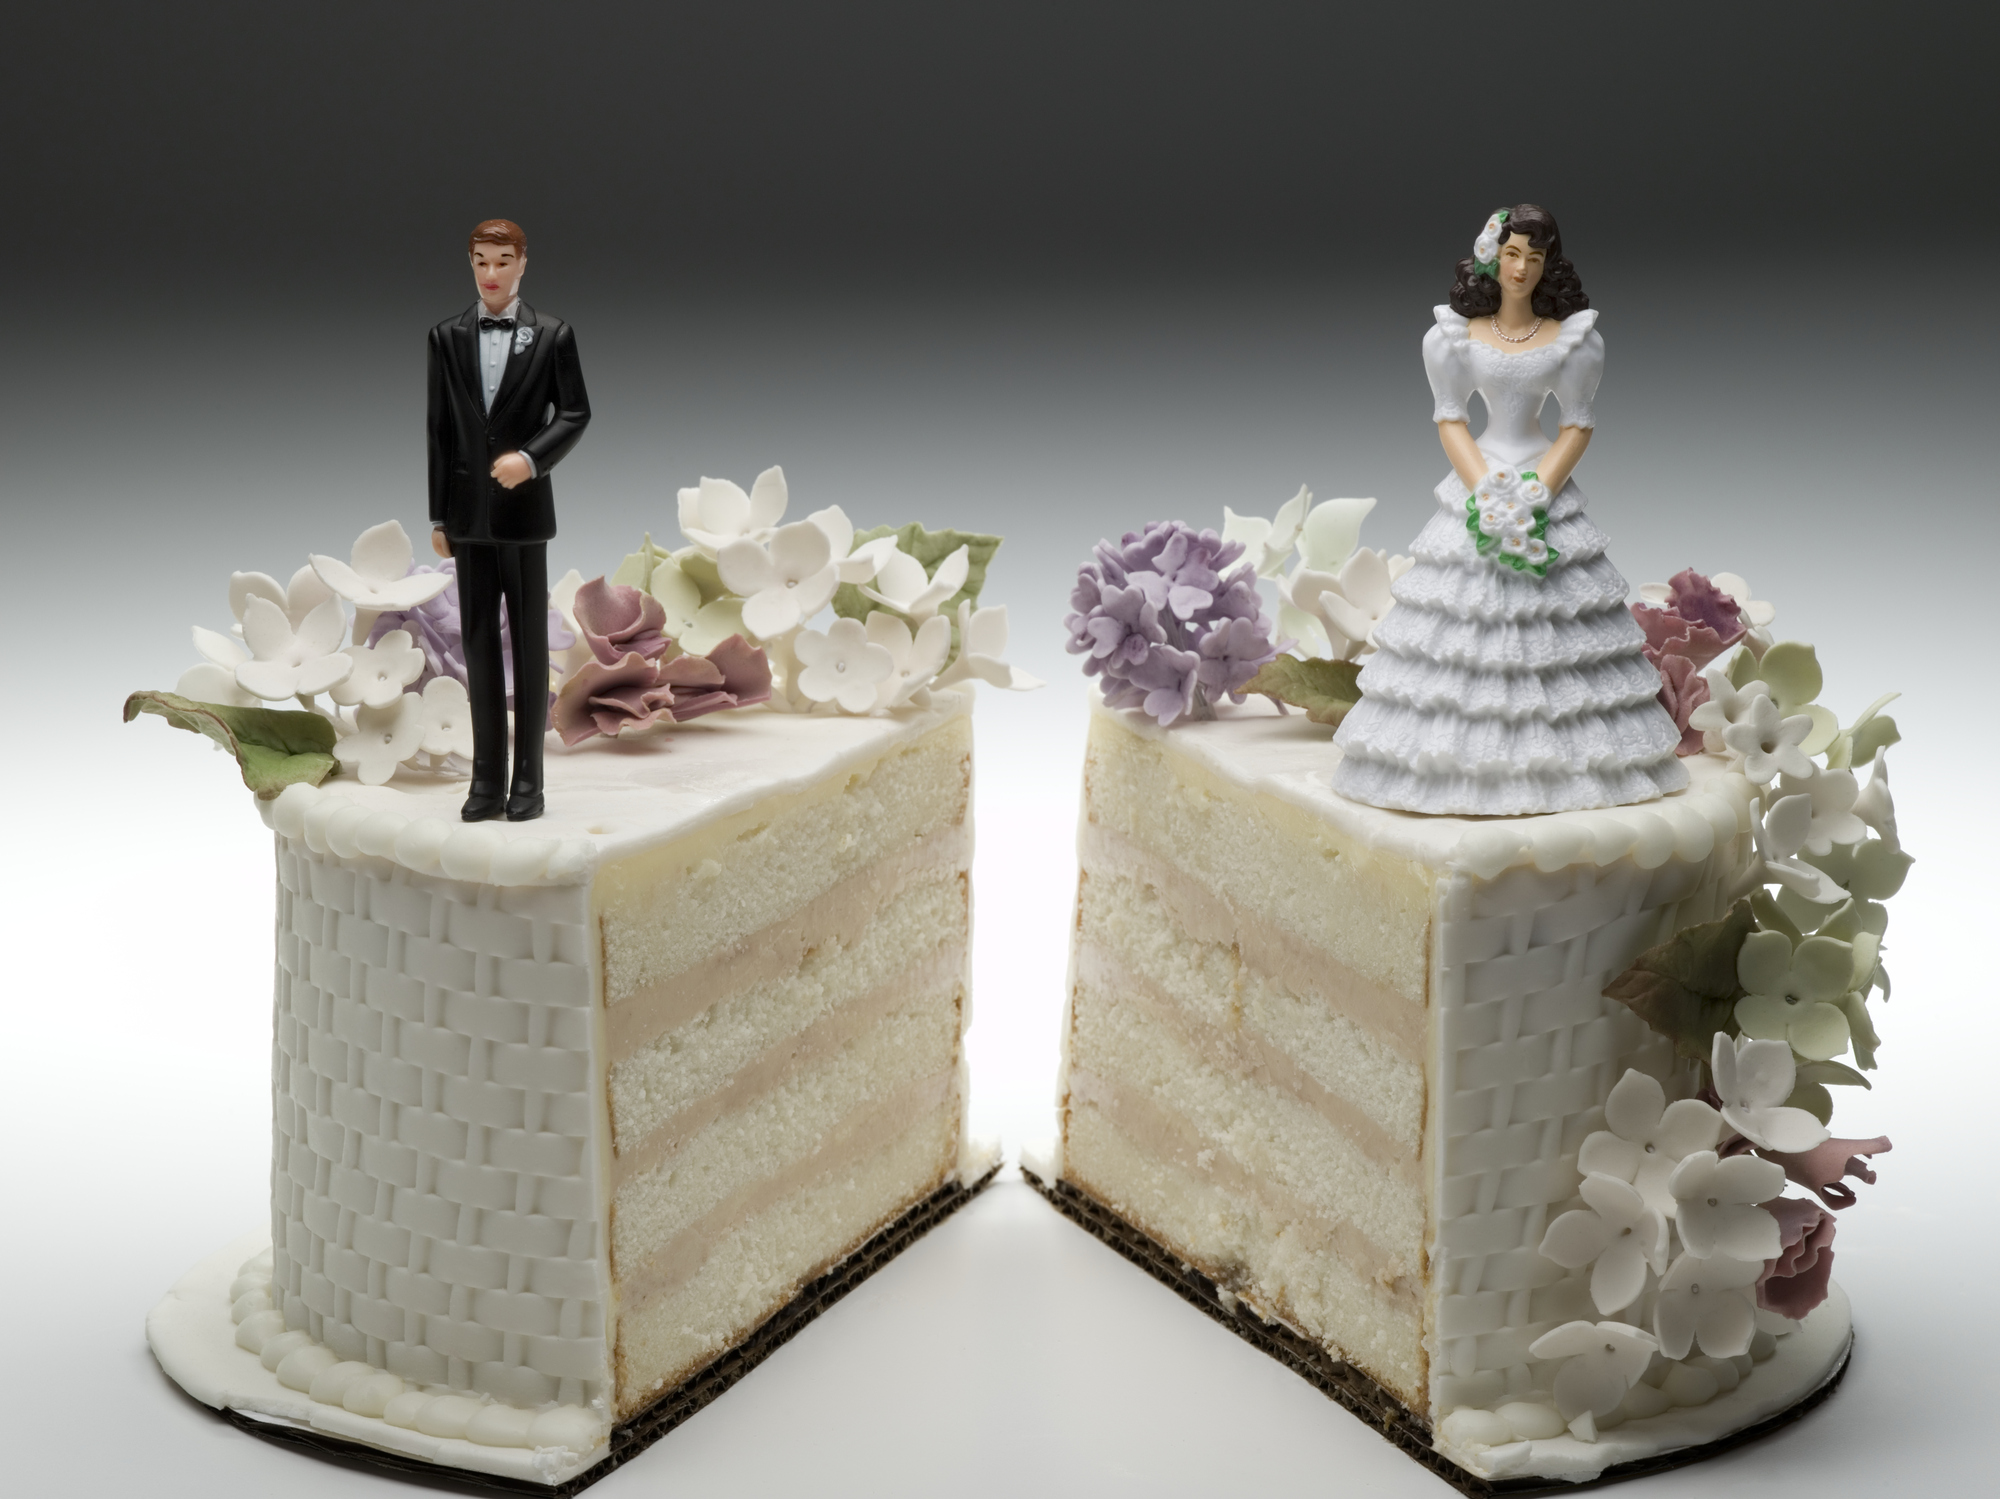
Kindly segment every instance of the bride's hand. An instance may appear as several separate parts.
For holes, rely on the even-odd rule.
[[[1535,473],[1552,495],[1559,493],[1590,443],[1591,428],[1563,427],[1554,442],[1536,463],[1524,466]]]

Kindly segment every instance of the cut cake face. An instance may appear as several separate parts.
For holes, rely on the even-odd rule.
[[[1603,991],[1643,950],[1724,913],[1755,857],[1745,782],[1705,756],[1692,759],[1693,790],[1647,807],[1498,821],[1414,816],[1349,803],[1327,787],[1325,730],[1255,698],[1215,720],[1160,728],[1142,714],[1095,707],[1086,758],[1078,898],[1060,1101],[1062,1140],[1044,1185],[1078,1222],[1124,1224],[1160,1265],[1190,1266],[1232,1316],[1244,1310],[1303,1354],[1392,1398],[1344,1402],[1377,1416],[1391,1408],[1453,1480],[1476,1485],[1505,1476],[1494,1440],[1462,1443],[1451,1413],[1506,1410],[1578,1452],[1537,1458],[1574,1478],[1690,1445],[1688,1433],[1571,1438],[1548,1393],[1561,1361],[1538,1358],[1531,1345],[1565,1323],[1595,1320],[1588,1283],[1539,1252],[1549,1223],[1578,1192],[1577,1152],[1628,1070],[1674,1084],[1681,1072],[1671,1044]],[[1847,1350],[1843,1300],[1794,1337],[1784,1372],[1730,1368],[1730,1385],[1784,1409],[1838,1372]],[[1737,1418],[1727,1396],[1695,1446],[1772,1414]]]

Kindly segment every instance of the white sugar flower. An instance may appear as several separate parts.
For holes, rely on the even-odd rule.
[[[717,556],[718,572],[725,587],[743,599],[743,619],[748,629],[760,639],[774,639],[796,628],[828,604],[839,581],[827,532],[808,521],[778,527],[766,545],[749,539],[726,543]]]
[[[1747,1353],[1757,1326],[1754,1287],[1764,1269],[1764,1262],[1717,1255],[1703,1259],[1687,1252],[1678,1257],[1662,1279],[1654,1313],[1654,1330],[1663,1356],[1671,1360],[1685,1359],[1693,1345],[1710,1358],[1731,1358]],[[1771,1222],[1775,1231],[1776,1220],[1759,1209],[1750,1209]]]
[[[268,575],[258,572],[237,572],[232,574],[229,585],[229,605],[236,623],[236,633],[241,634],[245,610],[251,597],[263,597],[278,606],[295,630],[313,609],[336,596],[308,564],[296,572],[288,585],[282,585]]]
[[[398,766],[420,750],[424,739],[424,707],[418,694],[402,694],[386,707],[358,707],[353,729],[342,736],[334,748],[335,758],[364,784],[375,785],[388,781]]]
[[[1825,871],[1796,857],[1810,836],[1812,813],[1811,798],[1801,793],[1774,799],[1766,792],[1762,814],[1753,813],[1752,831],[1760,862],[1749,871],[1750,888],[1772,881],[1783,883],[1805,899],[1820,904],[1834,903],[1844,898],[1846,892]]]
[[[1665,1269],[1668,1235],[1665,1219],[1649,1207],[1636,1187],[1607,1174],[1587,1175],[1579,1190],[1589,1209],[1565,1212],[1550,1224],[1540,1244],[1540,1254],[1568,1270],[1594,1264],[1590,1292],[1599,1312],[1607,1315],[1631,1305],[1645,1289],[1648,1266],[1656,1273]]]
[[[1673,1172],[1669,1185],[1678,1202],[1677,1229],[1687,1252],[1702,1259],[1720,1255],[1740,1260],[1760,1262],[1777,1257],[1782,1247],[1777,1219],[1757,1205],[1781,1194],[1787,1178],[1779,1164],[1746,1154],[1722,1159],[1712,1150],[1690,1154]]]
[[[1868,827],[1872,828],[1892,851],[1900,850],[1900,846],[1885,751],[1878,753],[1868,784],[1859,793],[1852,810]]]
[[[472,758],[474,747],[472,721],[468,694],[465,685],[453,677],[439,676],[427,683],[421,695],[421,739],[419,747],[424,753],[434,756],[455,755],[465,759]]]
[[[205,659],[182,675],[175,688],[177,695],[197,701],[227,706],[258,706],[262,700],[242,687],[236,678],[236,667],[251,658],[248,649],[233,636],[195,626],[192,633],[195,646]]]
[[[1624,1323],[1575,1321],[1560,1325],[1535,1340],[1528,1349],[1532,1357],[1543,1360],[1565,1359],[1553,1383],[1553,1398],[1564,1419],[1574,1421],[1588,1413],[1592,1417],[1610,1415],[1644,1374],[1658,1345],[1653,1335]]]
[[[1804,714],[1781,718],[1776,702],[1767,696],[1752,699],[1743,718],[1734,722],[1721,732],[1726,749],[1742,758],[1741,771],[1754,785],[1767,785],[1781,773],[1804,778],[1813,774],[1812,762],[1800,747],[1813,728],[1813,718]]]
[[[1224,541],[1243,543],[1246,558],[1251,561],[1259,578],[1276,578],[1300,536],[1311,502],[1310,490],[1303,485],[1295,496],[1280,506],[1274,521],[1255,516],[1241,516],[1224,506],[1225,523],[1222,533]]]
[[[964,587],[969,573],[969,549],[962,545],[940,562],[934,575],[926,576],[923,566],[916,558],[899,549],[884,556],[872,587],[863,587],[861,591],[870,599],[911,619],[920,622],[935,613]]]
[[[345,680],[355,663],[339,648],[346,620],[338,602],[330,597],[308,613],[295,631],[282,610],[265,596],[249,597],[244,609],[244,635],[252,658],[236,666],[237,681],[246,690],[267,701],[320,693]]]
[[[1297,546],[1302,565],[1321,572],[1338,572],[1358,546],[1361,527],[1378,502],[1373,497],[1331,497],[1313,508],[1300,529]]]
[[[1298,639],[1310,653],[1323,659],[1353,660],[1373,650],[1375,630],[1395,605],[1390,585],[1413,565],[1415,560],[1368,548],[1354,549],[1335,574],[1316,570],[1303,563],[1280,583],[1279,631]]]
[[[348,647],[345,652],[354,662],[353,670],[329,691],[333,701],[344,706],[384,707],[392,702],[423,673],[425,662],[423,652],[415,646],[409,633],[400,629],[386,632],[376,646],[358,645]]]
[[[736,540],[765,541],[782,518],[788,503],[788,492],[782,469],[775,466],[760,473],[748,494],[732,481],[704,477],[697,488],[683,488],[678,492],[679,520],[683,534],[710,558],[718,558],[721,550]]]
[[[827,534],[841,583],[862,584],[873,581],[886,557],[897,549],[894,535],[881,536],[858,547],[854,545],[854,527],[842,509],[836,505],[813,513],[807,517],[808,522],[817,526]]]
[[[1688,1154],[1716,1147],[1722,1127],[1721,1116],[1700,1099],[1680,1099],[1668,1105],[1662,1084],[1645,1074],[1629,1068],[1611,1091],[1605,1104],[1606,1130],[1594,1132],[1585,1139],[1577,1157],[1579,1172],[1606,1174],[1633,1185],[1649,1209],[1669,1219],[1677,1208],[1666,1183],[1674,1168]]]
[[[1813,774],[1802,779],[1788,774],[1781,777],[1778,788],[1779,796],[1804,795],[1809,798],[1810,823],[1802,846],[1805,852],[1822,857],[1829,855],[1835,844],[1847,845],[1859,842],[1866,837],[1867,825],[1855,810],[1860,788],[1854,773],[1846,769],[1824,769],[1815,767]]]
[[[1746,937],[1738,955],[1738,978],[1748,993],[1735,1006],[1734,1017],[1743,1034],[1756,1040],[1787,1042],[1792,1050],[1809,1060],[1828,1060],[1847,1050],[1850,1040],[1849,1022],[1841,1006],[1855,971],[1855,954],[1849,943],[1824,936],[1808,937],[1795,948],[1784,932],[1755,930]]]
[[[943,666],[950,649],[951,627],[947,617],[933,614],[913,635],[906,622],[890,611],[871,611],[865,624],[868,641],[889,651],[893,669],[878,687],[874,707],[888,709],[919,700]]]
[[[793,649],[803,668],[797,678],[798,691],[813,702],[835,702],[844,712],[864,714],[874,707],[879,687],[896,668],[889,649],[869,640],[862,622],[845,617],[834,620],[826,632],[805,629],[796,639]]]
[[[309,560],[323,582],[336,594],[370,613],[412,610],[450,588],[454,575],[440,571],[412,574],[413,551],[411,541],[399,522],[392,519],[365,530],[353,544],[351,564],[326,555],[313,554]]]
[[[1690,713],[1689,726],[1703,732],[1706,752],[1719,755],[1726,753],[1727,747],[1722,736],[1728,728],[1748,720],[1756,699],[1770,699],[1770,685],[1760,679],[1751,681],[1739,690],[1730,681],[1726,667],[1719,663],[1707,668],[1702,674],[1709,685],[1710,697]]]
[[[1784,1105],[1796,1085],[1796,1066],[1788,1043],[1743,1037],[1734,1042],[1720,1030],[1715,1035],[1711,1057],[1711,1076],[1725,1122],[1757,1147],[1791,1154],[1811,1149],[1829,1138],[1829,1131],[1808,1111]]]
[[[970,600],[961,601],[958,614],[960,648],[958,657],[938,680],[938,686],[948,686],[971,676],[1000,687],[1017,691],[1030,690],[1044,685],[1040,680],[1002,660],[1008,644],[1008,617],[1005,605],[973,610]]]

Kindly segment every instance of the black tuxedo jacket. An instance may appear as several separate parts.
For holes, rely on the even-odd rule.
[[[428,345],[429,514],[452,541],[521,543],[547,541],[557,532],[550,471],[576,445],[591,417],[572,329],[561,320],[538,314],[523,301],[516,308],[517,331],[490,414],[486,408],[477,364],[479,303],[430,330]],[[495,458],[518,450],[532,458],[537,476],[508,491],[489,474]],[[520,330],[530,330],[530,343],[521,348]]]

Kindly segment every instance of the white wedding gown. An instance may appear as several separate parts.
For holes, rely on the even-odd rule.
[[[1680,735],[1658,700],[1660,675],[1642,654],[1643,633],[1627,608],[1627,584],[1605,554],[1606,538],[1584,514],[1585,496],[1572,479],[1549,503],[1546,539],[1557,555],[1541,578],[1480,554],[1467,526],[1467,488],[1453,472],[1435,489],[1439,510],[1411,546],[1416,564],[1391,587],[1396,604],[1383,619],[1359,679],[1363,697],[1337,731],[1343,755],[1332,776],[1337,793],[1371,805],[1425,813],[1516,815],[1628,804],[1652,799],[1689,784],[1675,751]],[[1563,426],[1592,427],[1591,405],[1604,363],[1592,309],[1571,314],[1552,344],[1512,354],[1469,338],[1466,318],[1440,305],[1423,353],[1436,400],[1434,421],[1464,420],[1473,390],[1484,398],[1489,420],[1477,443],[1491,463],[1521,467],[1547,451],[1538,416],[1551,394],[1560,404]]]

